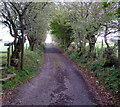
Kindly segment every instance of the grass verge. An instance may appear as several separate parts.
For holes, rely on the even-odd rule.
[[[66,52],[67,55],[79,65],[79,66],[88,70],[88,72],[91,71],[89,72],[93,75],[91,76],[97,77],[97,81],[98,83],[102,83],[106,88],[108,91],[108,92],[112,93],[113,96],[116,96],[114,98],[110,99],[112,97],[108,98],[106,97],[110,103],[110,104],[115,105],[119,105],[119,100],[118,100],[120,93],[119,95],[120,89],[120,74],[119,70],[117,70],[115,66],[109,67],[103,67],[104,62],[108,60],[100,57],[96,60],[92,60],[94,59],[84,57],[85,53],[83,56],[79,56],[79,53],[76,51],[75,51],[69,54],[69,52]],[[101,91],[102,93],[102,90]]]
[[[16,75],[15,77],[9,80],[2,84],[2,89],[5,90],[9,90],[13,89],[17,87],[23,83],[27,81],[32,77],[38,72],[40,67],[42,64],[44,52],[44,46],[42,45],[41,44],[38,48],[33,51],[27,50],[25,52],[24,67],[24,69],[22,70],[16,70],[13,68],[12,67],[8,69],[7,69],[2,73],[12,74],[10,73],[15,73]]]
[[[86,68],[92,72],[90,73],[92,73],[97,77],[98,77],[100,82],[102,82],[105,86],[106,87],[112,92],[112,93],[117,94],[119,93],[120,81],[119,76],[120,78],[120,72],[114,67],[116,66],[108,67],[103,67],[103,65],[106,60],[106,59],[100,57],[96,60],[93,60],[89,58],[85,58],[84,56],[79,57],[79,53],[77,52],[73,52],[73,53],[69,55],[69,57],[77,62],[78,64],[79,65],[85,68]]]
[[[75,49],[73,50],[72,48],[71,51],[68,47],[68,49],[64,49],[59,45],[56,46],[69,57],[74,62],[79,66],[80,66],[80,73],[83,74],[84,79],[86,80],[90,89],[95,96],[98,101],[100,105],[112,105],[118,107],[116,106],[120,105],[119,101],[120,89],[120,73],[115,66],[108,67],[104,67],[103,64],[108,60],[102,57],[102,53],[101,49],[97,48],[99,57],[98,57],[95,59],[94,59],[90,57],[85,57],[89,54],[87,53],[88,49],[86,49],[84,53],[81,56],[80,52]]]

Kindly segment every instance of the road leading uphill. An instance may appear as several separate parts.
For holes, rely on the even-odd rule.
[[[97,103],[94,98],[94,96],[90,93],[88,88],[83,78],[77,70],[76,68],[77,66],[73,64],[70,60],[63,55],[62,55],[60,51],[51,44],[47,44],[45,48],[45,60],[41,70],[40,71],[37,76],[32,79],[28,82],[22,85],[17,89],[13,92],[13,98],[9,101],[4,104],[11,105],[91,105],[95,106]]]

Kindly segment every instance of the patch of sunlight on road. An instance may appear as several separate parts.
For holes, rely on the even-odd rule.
[[[51,33],[48,33],[46,38],[45,43],[52,43],[52,38],[50,34]]]

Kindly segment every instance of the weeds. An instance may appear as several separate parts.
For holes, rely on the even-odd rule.
[[[87,57],[86,58],[86,53],[87,53],[86,51],[83,55],[79,56],[79,52],[78,51],[74,51],[73,53],[69,55],[71,59],[75,60],[78,64],[79,65],[88,69],[96,76],[98,77],[99,81],[101,81],[105,86],[106,87],[112,92],[115,94],[118,94],[120,89],[119,90],[120,84],[120,73],[114,65],[110,67],[104,67],[104,65],[108,60],[104,58],[101,56],[96,58],[95,60],[91,58]],[[100,51],[101,53],[100,49],[97,49],[97,51],[99,55],[101,54]]]
[[[6,82],[2,84],[3,91],[4,90],[9,90],[17,87],[21,84],[25,82],[30,79],[33,75],[35,75],[37,71],[39,71],[40,66],[43,59],[43,45],[42,45],[40,46],[34,51],[27,50],[26,49],[25,54],[24,69],[22,70],[15,70],[15,69],[11,67],[11,68],[5,70],[4,72],[7,74],[15,73],[16,75],[15,77],[10,80],[9,80]]]

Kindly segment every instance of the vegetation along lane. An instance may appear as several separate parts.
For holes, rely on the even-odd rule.
[[[97,104],[97,103],[94,97],[90,92],[82,76],[77,72],[76,65],[75,65],[66,58],[66,57],[62,55],[60,51],[50,44],[45,46],[45,61],[40,73],[34,78],[27,83],[24,84],[14,91],[14,97],[9,101],[5,104],[16,105],[93,105],[93,106]]]

